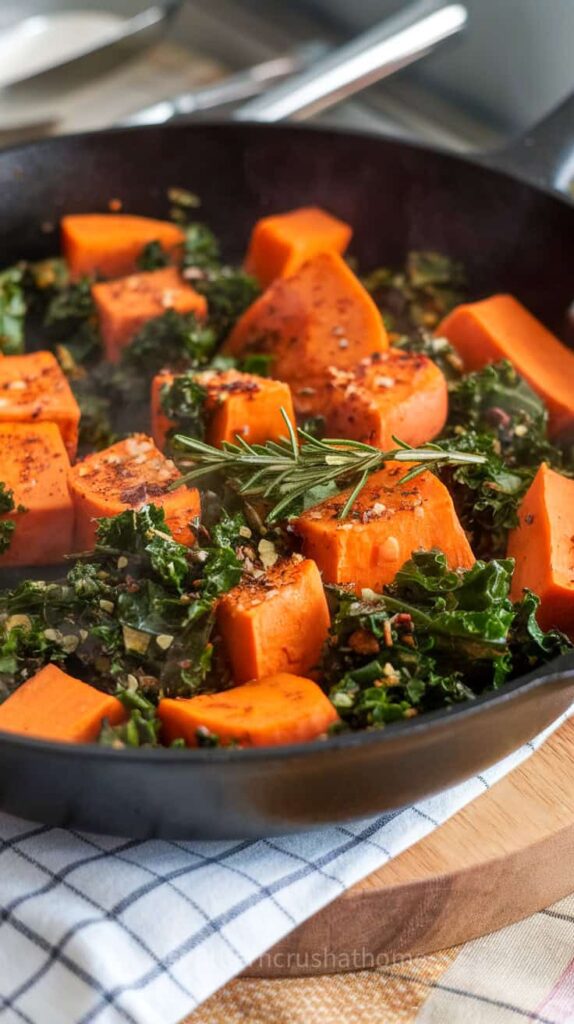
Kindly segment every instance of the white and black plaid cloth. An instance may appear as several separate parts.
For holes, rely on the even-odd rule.
[[[405,811],[318,832],[259,841],[211,842],[120,839],[72,832],[29,823],[0,814],[0,1024],[174,1024],[288,932],[364,876],[427,834],[526,758],[548,736],[549,729],[535,741],[468,782]]]

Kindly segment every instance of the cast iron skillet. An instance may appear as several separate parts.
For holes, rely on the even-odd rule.
[[[354,225],[354,251],[363,267],[400,262],[408,249],[435,248],[465,262],[474,297],[501,291],[512,292],[563,337],[568,338],[566,312],[574,296],[574,206],[553,190],[574,134],[574,104],[571,100],[543,126],[497,161],[463,159],[420,146],[347,132],[241,124],[205,124],[109,131],[45,141],[0,154],[0,266],[22,257],[41,258],[57,250],[56,238],[44,230],[64,213],[105,209],[110,198],[121,198],[126,211],[162,217],[167,213],[166,188],[176,185],[190,188],[203,198],[202,214],[221,238],[228,257],[240,259],[252,224],[263,214],[311,203],[323,205]],[[284,748],[248,750],[140,751],[62,745],[5,735],[0,738],[0,805],[8,812],[51,824],[138,837],[253,837],[326,824],[398,808],[465,779],[532,738],[567,708],[574,694],[574,656],[570,655],[479,700],[377,732],[343,735],[328,741]]]

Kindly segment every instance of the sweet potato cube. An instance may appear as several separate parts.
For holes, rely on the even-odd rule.
[[[341,254],[345,252],[352,235],[352,227],[318,207],[305,207],[282,214],[269,216],[259,220],[253,229],[245,262],[246,270],[257,278],[263,287],[267,287],[276,277],[293,275],[305,261],[320,252],[331,251]]]
[[[125,709],[117,698],[99,691],[86,683],[67,674],[53,664],[49,664],[28,679],[0,705],[0,731],[15,733],[35,738],[63,742],[87,743],[97,740],[104,718],[114,725],[126,719]]]
[[[220,446],[225,441],[235,442],[238,435],[252,444],[278,439],[287,435],[287,428],[281,412],[282,407],[294,424],[295,418],[289,386],[285,383],[234,370],[218,371],[212,370],[193,374],[194,379],[205,391],[205,441],[211,445]],[[155,376],[152,385],[152,434],[159,448],[165,447],[166,434],[178,424],[171,421],[162,411],[161,402],[163,388],[174,382],[174,375],[165,371]]]
[[[378,309],[370,296],[342,258],[337,253],[327,252],[313,256],[291,277],[279,278],[250,306],[238,321],[224,345],[224,350],[235,357],[255,351],[272,357],[271,371],[273,376],[293,385],[301,381],[300,387],[311,378],[319,378],[330,365],[344,370],[355,366],[360,359],[388,349],[388,338]]]
[[[302,539],[303,552],[307,557],[315,559],[326,583],[353,585],[358,594],[365,587],[379,592],[384,585],[391,582],[399,569],[417,549],[441,548],[451,568],[472,566],[474,559],[469,543],[457,517],[448,489],[429,470],[401,487],[401,481],[412,464],[403,463],[399,465],[389,463],[384,469],[372,475],[345,519],[337,518],[350,493],[344,492],[309,509],[293,523],[294,528]]]
[[[321,379],[311,382],[295,391],[294,400],[299,413],[305,415],[322,415],[325,420],[327,436],[360,440],[384,449],[396,447],[393,435],[414,446],[422,444],[437,436],[445,425],[448,409],[447,383],[440,369],[427,356],[392,349],[384,353],[377,353],[360,361],[356,369],[340,370],[330,366]]]
[[[249,579],[235,587],[220,599],[217,611],[217,623],[231,667],[234,681],[239,683],[280,672],[307,673],[317,665],[330,623],[327,603],[317,565],[312,560],[302,560],[296,556],[293,560],[280,560],[259,579]]]
[[[0,423],[0,479],[12,493],[16,510],[3,517],[11,519],[15,524],[9,549],[0,557],[0,565],[41,565],[57,563],[72,552],[74,513],[67,480],[70,464],[58,427],[52,423]],[[17,511],[20,505],[26,511]]]
[[[182,738],[191,746],[197,745],[200,734],[214,734],[224,746],[233,742],[243,747],[274,746],[313,740],[324,734],[330,725],[338,721],[338,715],[330,701],[317,684],[311,680],[287,673],[277,673],[266,678],[252,681],[241,686],[217,693],[203,695],[189,699],[164,699],[160,701],[158,712],[163,724],[163,738],[167,742]]]
[[[172,461],[165,458],[146,435],[137,434],[102,451],[91,454],[70,469],[69,482],[76,515],[75,547],[78,551],[91,550],[96,540],[96,518],[112,517],[130,508],[137,509],[146,504],[159,505],[164,509],[166,521],[177,541],[189,545],[194,542],[194,534],[189,524],[201,513],[198,490],[183,486],[171,491],[169,486],[181,476]]]
[[[116,213],[67,214],[61,222],[62,247],[72,278],[90,276],[111,278],[124,276],[136,270],[138,258],[147,244],[156,241],[177,261],[181,253],[184,235],[180,227],[172,223],[145,217]]]
[[[448,339],[459,352],[467,371],[477,370],[489,363],[508,358],[517,370],[540,396],[548,407],[550,433],[557,434],[574,422],[574,353],[564,345],[516,299],[509,295],[496,295],[481,301],[458,306],[444,319],[437,329],[437,334]]]
[[[519,525],[509,534],[508,555],[516,560],[510,596],[515,600],[521,600],[524,587],[534,591],[541,599],[537,619],[544,630],[556,627],[564,631],[574,640],[574,481],[542,464],[537,473],[519,508]]]
[[[39,351],[25,355],[7,356],[0,360],[0,423],[26,423],[51,422],[57,424],[70,458],[74,459],[77,450],[80,410],[66,378],[53,354],[47,351]]]
[[[108,282],[97,283],[92,286],[92,293],[98,314],[101,333],[108,360],[118,362],[122,350],[130,343],[137,332],[147,321],[159,317],[169,309],[182,313],[194,312],[199,317],[204,317],[207,310],[206,299],[185,282],[175,266],[133,275]]]

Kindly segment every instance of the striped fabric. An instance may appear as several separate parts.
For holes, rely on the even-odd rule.
[[[82,834],[27,823],[4,815],[0,817],[0,1024],[175,1024],[297,925],[363,877],[423,837],[529,756],[552,730],[548,730],[535,741],[468,782],[399,813],[308,834],[250,842],[181,842],[128,840]],[[445,999],[461,985],[456,977],[441,993]],[[558,987],[552,996],[554,1006],[563,1002],[563,991]],[[549,986],[558,984],[558,971],[549,971]],[[500,992],[492,992],[491,1002],[505,1004]],[[446,1020],[440,1006],[432,1020]],[[435,1012],[429,999],[424,1012]],[[410,980],[395,973],[402,985]]]
[[[517,1024],[534,1021],[540,1024],[571,1024],[574,1020],[574,895],[531,918],[463,946],[382,969],[311,978],[237,979],[211,998],[189,1018],[187,1024],[352,1024]]]

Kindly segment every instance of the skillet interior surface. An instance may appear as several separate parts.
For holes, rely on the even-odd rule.
[[[226,258],[240,260],[253,222],[262,215],[312,203],[324,206],[354,225],[353,253],[365,270],[381,263],[399,264],[411,248],[437,249],[465,263],[472,298],[503,291],[512,292],[563,338],[571,343],[567,312],[573,297],[574,208],[566,201],[473,162],[417,146],[362,135],[292,127],[199,124],[98,133],[45,141],[0,154],[0,265],[53,254],[59,245],[54,230],[62,213],[107,210],[109,199],[121,199],[124,211],[162,217],[168,213],[167,188],[178,185],[197,193],[202,199],[201,215],[220,236]],[[306,828],[400,807],[476,773],[535,735],[568,706],[574,686],[574,662],[565,670],[546,669],[544,678],[520,681],[479,701],[377,733],[338,737],[328,742],[277,750],[239,751],[112,751],[101,748],[78,748],[11,737],[0,738],[0,804],[12,813],[51,823],[132,836],[242,837]]]

